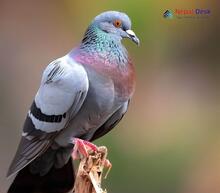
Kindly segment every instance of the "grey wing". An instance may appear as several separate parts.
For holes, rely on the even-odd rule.
[[[37,157],[46,151],[53,141],[54,137],[66,126],[71,118],[78,112],[82,105],[87,94],[89,84],[87,74],[83,67],[66,56],[56,60],[48,65],[43,74],[41,84],[26,118],[23,129],[22,137],[15,156],[8,170],[7,176],[11,176],[19,171],[31,162]]]
[[[120,121],[123,117],[124,115],[127,111],[130,100],[127,101],[112,115],[102,126],[98,128],[94,134],[91,139],[91,141],[95,140],[101,137],[106,134],[114,128]]]

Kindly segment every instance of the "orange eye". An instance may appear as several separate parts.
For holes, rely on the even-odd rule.
[[[121,27],[122,22],[120,21],[122,20],[115,20],[114,22],[114,26],[118,28]]]

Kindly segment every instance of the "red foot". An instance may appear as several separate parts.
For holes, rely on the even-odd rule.
[[[88,151],[88,149],[92,149],[93,151],[97,151],[97,146],[89,142],[78,138],[74,138],[74,147],[72,155],[73,159],[75,160],[80,158],[79,155],[79,154],[85,156],[83,157],[87,157],[89,156]]]
[[[72,155],[73,160],[80,159],[80,155],[84,156],[85,157],[89,157],[88,150],[89,149],[93,149],[91,150],[96,151],[98,150],[97,146],[92,143],[78,138],[74,138],[74,147]],[[112,165],[108,159],[105,159],[103,162],[104,167],[108,169],[104,177],[105,178],[107,178],[107,176],[112,167]]]

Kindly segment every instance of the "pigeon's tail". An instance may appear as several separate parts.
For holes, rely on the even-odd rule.
[[[65,165],[61,168],[57,169],[54,167],[51,168],[49,172],[46,175],[42,176],[38,175],[40,174],[33,174],[30,172],[30,168],[27,166],[20,171],[15,178],[8,191],[8,193],[37,193],[35,192],[42,193],[66,193],[73,189],[75,178],[74,173],[74,169],[71,157],[66,165]]]

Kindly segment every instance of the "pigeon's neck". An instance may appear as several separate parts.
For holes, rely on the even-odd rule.
[[[123,45],[121,43],[121,38],[105,32],[99,29],[96,25],[93,24],[88,27],[80,46],[75,50],[73,50],[71,54],[79,59],[83,59],[87,64],[90,63],[99,63],[105,65],[116,65],[121,67],[126,66],[129,62],[127,51]]]
[[[102,31],[98,28],[94,26],[90,26],[85,34],[85,35],[80,46],[70,52],[69,55],[76,62],[81,64],[87,68],[85,69],[92,69],[106,77],[110,77],[114,83],[116,92],[121,96],[127,99],[131,96],[134,90],[135,80],[134,68],[130,59],[128,58],[127,51],[121,43],[121,39],[120,39]]]

